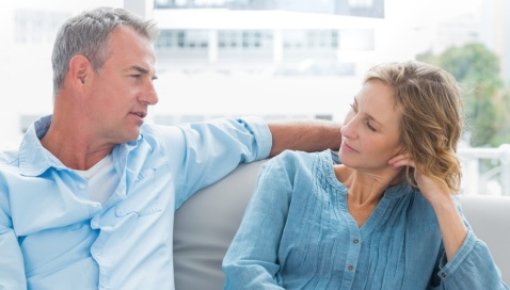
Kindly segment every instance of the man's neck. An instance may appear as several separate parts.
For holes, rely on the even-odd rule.
[[[47,132],[41,139],[41,144],[65,165],[71,169],[87,170],[108,155],[113,150],[114,144],[107,144],[98,142],[94,142],[95,139],[92,135],[85,132],[78,126],[71,124],[62,125],[57,119],[54,119],[51,124]]]

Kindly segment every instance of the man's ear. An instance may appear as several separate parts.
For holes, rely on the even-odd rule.
[[[86,84],[89,80],[92,69],[92,65],[89,60],[84,56],[79,54],[74,56],[73,56],[69,62],[68,76],[74,87],[75,86],[82,86]]]

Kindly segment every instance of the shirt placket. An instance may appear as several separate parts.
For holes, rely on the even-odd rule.
[[[341,289],[347,290],[352,288],[355,277],[356,272],[360,254],[361,246],[361,235],[360,231],[357,227],[355,228],[351,225],[350,231],[351,233],[349,239],[349,246],[347,254],[346,261],[344,267],[344,277]]]

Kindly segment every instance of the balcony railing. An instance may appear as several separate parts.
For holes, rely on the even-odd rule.
[[[461,160],[463,177],[462,178],[462,190],[464,194],[500,195],[510,195],[510,144],[504,144],[496,148],[460,148],[458,153]]]

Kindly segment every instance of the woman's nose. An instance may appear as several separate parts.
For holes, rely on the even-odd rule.
[[[345,120],[344,124],[341,128],[341,132],[342,136],[347,138],[352,139],[356,137],[357,136],[356,129],[356,125],[357,121],[355,116]]]

